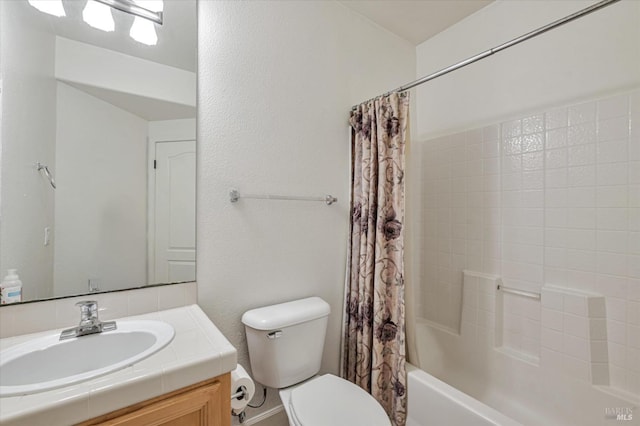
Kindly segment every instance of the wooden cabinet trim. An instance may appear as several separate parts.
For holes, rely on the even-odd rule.
[[[78,424],[77,426],[104,425],[143,425],[148,426],[161,424],[183,415],[200,412],[199,418],[205,418],[206,422],[200,424],[204,426],[229,426],[231,422],[230,407],[230,373],[194,384],[180,389],[94,418]]]

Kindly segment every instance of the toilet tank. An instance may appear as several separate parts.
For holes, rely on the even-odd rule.
[[[241,319],[245,328],[252,372],[254,380],[268,387],[277,388],[287,387],[305,380],[318,373],[321,362],[327,323],[330,307],[327,302],[317,296],[255,309],[245,312]]]

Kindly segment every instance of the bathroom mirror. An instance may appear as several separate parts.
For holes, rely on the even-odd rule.
[[[65,16],[55,16],[35,8],[37,0],[0,1],[1,152],[0,157],[0,272],[3,278],[9,269],[17,269],[23,285],[23,301],[126,289],[155,284],[195,281],[195,164],[197,35],[196,0],[164,0],[162,26],[88,0],[50,0],[39,3],[61,4]],[[87,12],[89,6],[107,9],[107,21],[97,22]],[[131,28],[135,24],[156,32],[158,41],[153,45],[153,34],[141,35]],[[142,0],[138,4],[155,3]]]

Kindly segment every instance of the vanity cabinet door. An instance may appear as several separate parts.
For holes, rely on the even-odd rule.
[[[230,426],[230,396],[229,375],[225,375],[203,385],[195,387],[190,387],[119,411],[102,417],[96,422],[88,422],[84,424],[110,426]]]

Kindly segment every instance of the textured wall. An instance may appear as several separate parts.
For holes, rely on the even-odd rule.
[[[23,299],[51,297],[53,282],[53,245],[44,246],[44,227],[54,227],[54,193],[47,180],[36,169],[35,162],[46,164],[55,176],[55,137],[56,83],[54,79],[54,37],[36,25],[23,25],[40,13],[25,2],[1,2],[1,27],[2,34],[1,59],[3,117],[2,121],[2,188],[0,273],[3,278],[8,268],[17,268],[23,284]]]
[[[199,304],[239,351],[239,362],[249,368],[244,332],[240,319],[243,312],[251,308],[313,295],[318,295],[328,301],[332,308],[323,362],[323,371],[338,372],[339,349],[348,221],[348,189],[349,149],[347,119],[351,105],[413,79],[415,70],[415,51],[413,46],[372,24],[335,2],[260,2],[204,1],[199,3],[198,208],[197,273]],[[241,192],[304,195],[334,194],[340,202],[329,207],[321,203],[251,200],[240,200],[236,205],[229,202],[228,192],[233,186]],[[275,396],[261,411],[280,403]]]
[[[417,88],[418,136],[423,137],[445,134],[489,124],[551,106],[570,103],[640,84],[640,50],[637,45],[640,38],[640,1],[624,0],[608,7],[443,77]],[[423,76],[507,41],[595,3],[594,1],[566,1],[538,0],[510,1],[499,0],[432,38],[417,46],[417,76]]]

